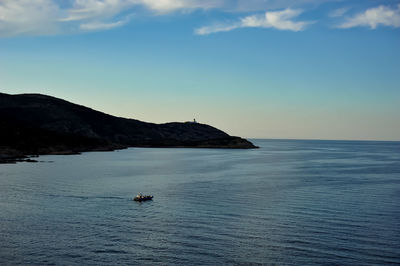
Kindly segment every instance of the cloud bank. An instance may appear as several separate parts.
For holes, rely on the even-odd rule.
[[[141,8],[160,15],[180,10],[207,9],[223,7],[224,0],[67,0],[63,1],[51,0],[0,0],[0,37],[22,35],[47,35],[65,32],[67,27],[76,31],[83,30],[105,30],[122,26],[129,22],[131,15],[125,13],[133,12],[134,8]]]
[[[222,23],[201,27],[195,30],[195,34],[204,35],[213,33],[230,31],[240,28],[271,28],[279,30],[296,31],[303,31],[313,22],[296,20],[301,13],[309,7],[314,7],[329,2],[338,2],[342,0],[0,0],[0,37],[27,35],[48,35],[105,30],[109,30],[128,24],[136,13],[152,16],[159,16],[169,14],[187,13],[196,10],[215,10],[231,14],[244,14],[248,15],[230,23]],[[380,26],[400,27],[400,4],[394,7],[382,6],[371,8],[362,13],[346,18],[349,8],[337,8],[326,16],[343,20],[336,28],[349,28],[361,26],[366,26],[374,29]],[[264,15],[254,14],[263,11]]]
[[[33,34],[37,35],[46,34],[51,34],[57,31],[56,26],[53,22],[57,20],[61,14],[58,6],[51,0],[2,0],[0,3],[0,36],[18,35]]]
[[[391,8],[386,6],[380,6],[373,8],[371,8],[362,13],[360,13],[354,16],[349,18],[343,23],[338,26],[340,28],[347,28],[360,27],[364,26],[365,27],[369,27],[372,29],[376,29],[380,25],[385,26],[389,26],[393,27],[398,28],[400,27],[400,3],[395,8]]]
[[[205,35],[213,33],[230,31],[239,28],[272,28],[280,30],[299,31],[304,30],[307,26],[314,22],[306,21],[293,21],[292,19],[300,15],[303,12],[300,10],[295,10],[290,8],[280,11],[274,11],[266,12],[265,15],[253,15],[242,18],[239,22],[228,24],[220,24],[198,28],[194,32],[199,35]]]

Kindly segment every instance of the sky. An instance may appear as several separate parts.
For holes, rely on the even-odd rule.
[[[158,123],[193,120],[212,125],[232,135],[250,138],[379,140],[400,140],[400,1],[390,0],[190,0],[0,0],[0,91],[6,93],[41,93],[57,97],[114,115]]]

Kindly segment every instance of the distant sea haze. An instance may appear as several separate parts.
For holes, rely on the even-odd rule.
[[[295,265],[367,265],[400,264],[400,142],[275,140],[252,140],[260,149],[240,150],[218,149],[183,149],[133,148],[112,152],[91,152],[80,155],[56,155],[40,156],[37,163],[23,163],[0,165],[0,264],[42,265],[47,264],[75,265],[90,264],[182,265],[259,264]],[[135,202],[131,199],[139,192],[155,195],[153,201]]]

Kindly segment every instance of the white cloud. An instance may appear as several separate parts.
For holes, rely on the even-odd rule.
[[[223,6],[223,0],[73,0],[73,6],[68,11],[69,16],[61,20],[64,21],[70,21],[94,18],[103,17],[111,17],[129,9],[140,6],[160,14],[164,14],[178,10],[199,9],[203,9],[218,8]]]
[[[124,8],[128,8],[132,4],[130,0],[73,0],[71,8],[66,10],[67,15],[65,18],[61,18],[60,21],[77,21],[89,19],[93,19],[108,18],[119,14]]]
[[[80,27],[83,30],[87,30],[91,31],[96,30],[107,30],[118,27],[122,26],[129,22],[129,17],[126,18],[115,22],[106,22],[94,21],[86,23],[81,24]]]
[[[196,29],[195,32],[198,35],[207,35],[213,33],[221,32],[225,32],[233,30],[241,27],[241,24],[239,23],[229,25],[217,24],[211,26],[207,26]]]
[[[55,26],[55,22],[60,14],[60,11],[57,5],[56,6],[52,0],[0,0],[0,36],[28,35],[45,34],[51,34],[57,32],[57,27]]]
[[[199,35],[204,35],[213,33],[230,31],[239,28],[257,27],[262,28],[272,28],[280,30],[299,31],[304,30],[307,26],[314,22],[308,21],[293,21],[292,19],[299,16],[303,12],[297,9],[297,10],[289,8],[281,11],[268,11],[263,15],[256,15],[248,16],[243,18],[238,22],[227,24],[220,24],[198,28],[194,32]]]
[[[215,8],[222,8],[226,0],[66,0],[62,1],[56,0],[0,0],[0,37],[20,35],[42,35],[53,34],[66,31],[93,30],[106,30],[121,26],[127,23],[127,19],[119,19],[123,14],[131,13],[134,8],[142,7],[157,14],[163,14],[180,10],[206,9]]]
[[[225,0],[136,0],[132,0],[135,2],[141,4],[150,9],[160,13],[164,13],[173,11],[181,9],[203,9],[220,8],[224,6]]]
[[[340,28],[348,28],[364,26],[369,27],[372,29],[376,29],[379,25],[396,27],[396,28],[400,27],[400,3],[394,8],[386,6],[380,6],[373,8],[368,9],[363,13],[358,14],[353,17],[347,19],[345,22],[338,26]]]
[[[282,30],[299,31],[304,30],[312,21],[297,21],[293,20],[302,12],[297,8],[319,5],[323,3],[342,0],[0,0],[0,37],[24,35],[44,35],[68,33],[73,33],[81,31],[102,30],[107,30],[122,26],[129,22],[129,14],[143,12],[155,15],[163,15],[181,11],[217,9],[221,12],[229,12],[244,13],[267,10],[266,15],[255,15],[245,17],[235,22],[218,24],[200,28],[194,32],[201,35],[249,27],[272,28]],[[338,27],[345,28],[360,26],[368,26],[372,28],[382,25],[400,27],[400,4],[395,8],[382,6],[370,9],[347,20]],[[342,16],[347,13],[346,7],[333,11],[330,15],[334,17]],[[282,11],[270,11],[282,9]]]

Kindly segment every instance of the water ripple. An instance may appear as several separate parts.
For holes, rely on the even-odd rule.
[[[0,265],[21,264],[111,265],[120,264],[157,265],[261,265],[265,264],[292,265],[359,265],[400,264],[400,160],[398,143],[319,141],[260,141],[255,141],[262,149],[248,151],[222,150],[162,149],[130,149],[115,153],[86,153],[80,156],[48,156],[51,164],[21,164],[0,166]],[[155,194],[154,201],[139,203],[131,200],[138,191]]]

